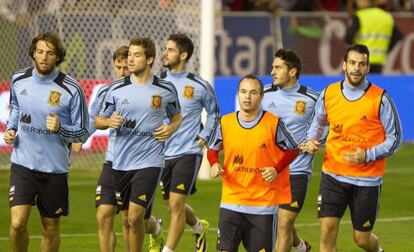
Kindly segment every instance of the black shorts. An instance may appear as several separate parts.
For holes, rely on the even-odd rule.
[[[220,251],[224,250],[225,251],[236,252],[241,242],[247,251],[261,251],[272,252],[274,247],[274,239],[276,236],[276,225],[277,219],[276,215],[258,215],[241,213],[226,209],[220,208],[218,236],[217,243],[217,250]]]
[[[67,173],[61,174],[45,173],[31,170],[23,166],[12,164],[11,166],[9,200],[9,206],[11,207],[19,205],[37,205],[39,212],[42,217],[53,218],[57,218],[61,216],[67,216],[69,212],[69,202],[68,181],[68,177]]]
[[[160,182],[163,197],[165,200],[169,199],[169,193],[170,191],[175,193],[187,195],[196,193],[196,181],[202,160],[202,156],[193,154],[195,155],[185,155],[181,157],[165,161],[165,167],[162,174],[161,184]]]
[[[112,205],[116,206],[115,191],[113,184],[112,173],[112,164],[111,162],[107,162],[103,164],[103,166],[102,171],[97,183],[95,201],[95,206],[97,207],[104,204],[107,205]]]
[[[145,219],[148,219],[151,215],[151,206],[155,195],[155,191],[160,177],[161,167],[150,167],[148,168],[129,171],[125,171],[113,170],[112,174],[114,183],[116,201],[117,205],[120,210],[127,210],[129,206],[129,202],[135,203],[147,209],[146,210]]]
[[[379,206],[379,200],[381,192],[381,186],[374,186],[370,187],[366,186],[358,186],[341,182],[326,174],[322,174],[318,200],[318,218],[327,217],[335,217],[342,218],[342,217],[348,205],[350,209],[351,218],[354,229],[360,231],[372,231],[376,218]]]
[[[290,180],[292,199],[292,203],[290,204],[285,204],[278,206],[282,209],[284,209],[293,212],[299,213],[301,210],[303,206],[307,192],[308,184],[310,176],[306,174],[300,174],[296,175],[290,175]]]

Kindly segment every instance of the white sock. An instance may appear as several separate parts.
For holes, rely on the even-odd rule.
[[[294,247],[296,252],[306,252],[306,246],[303,240],[301,240],[300,244],[298,246]]]
[[[164,245],[162,252],[174,252],[174,251],[165,246]]]
[[[156,225],[155,229],[153,233],[154,236],[157,237],[158,237],[161,232],[161,224],[160,226],[159,222],[155,221]]]
[[[193,226],[192,227],[192,228],[194,232],[194,233],[199,234],[203,231],[204,227],[203,226],[197,217],[197,221],[195,225]]]

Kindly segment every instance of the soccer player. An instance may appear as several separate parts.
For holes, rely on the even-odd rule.
[[[97,129],[113,128],[116,132],[114,143],[113,168],[112,178],[114,182],[116,201],[124,217],[128,219],[129,227],[129,251],[141,251],[144,237],[144,222],[146,232],[154,235],[155,240],[151,240],[150,251],[161,251],[162,245],[160,225],[154,218],[150,218],[152,202],[164,163],[164,143],[178,128],[182,119],[180,111],[180,106],[175,87],[169,82],[163,80],[151,73],[156,51],[154,42],[150,38],[142,37],[137,37],[130,40],[128,55],[128,68],[132,75],[113,82],[110,86],[101,105],[101,112],[95,119],[95,125]],[[162,124],[165,113],[170,117],[170,124]]]
[[[65,59],[65,48],[57,34],[46,32],[39,35],[32,40],[29,50],[29,54],[34,61],[35,66],[17,71],[12,77],[10,94],[11,112],[4,137],[4,141],[8,144],[13,144],[13,151],[11,157],[11,167],[9,201],[11,215],[10,232],[10,240],[13,251],[27,251],[29,242],[27,225],[32,205],[37,205],[41,218],[42,229],[41,251],[58,251],[60,242],[60,216],[67,216],[69,211],[68,186],[67,180],[70,161],[70,148],[72,142],[85,142],[88,136],[88,113],[84,94],[78,83],[71,77],[56,69]]]
[[[314,91],[298,83],[298,81],[302,67],[302,63],[299,56],[296,52],[285,49],[279,49],[275,54],[272,65],[273,85],[265,89],[262,104],[262,108],[280,117],[286,125],[296,142],[303,142],[306,132],[312,119],[314,108],[318,94]],[[301,153],[290,165],[290,180],[292,196],[292,203],[280,205],[278,213],[278,223],[276,249],[279,252],[290,251],[293,245],[296,251],[302,252],[309,251],[311,247],[309,243],[301,239],[298,235],[294,226],[295,220],[302,208],[311,176],[312,168],[313,155],[308,153]]]
[[[353,228],[353,240],[362,250],[374,252],[382,251],[377,236],[372,233],[378,210],[382,182],[385,169],[386,158],[394,153],[400,146],[402,139],[402,134],[399,116],[393,101],[383,89],[366,80],[366,75],[369,71],[369,50],[365,45],[355,44],[346,49],[342,67],[345,73],[345,80],[330,85],[324,89],[317,101],[315,108],[315,115],[307,134],[308,141],[301,145],[301,150],[315,153],[320,147],[319,138],[325,126],[330,125],[326,143],[325,157],[323,163],[321,180],[318,199],[318,216],[321,224],[320,245],[321,252],[338,250],[336,243],[340,221],[347,207],[349,206]]]
[[[98,230],[100,249],[102,252],[107,251],[115,251],[116,241],[116,235],[113,226],[114,218],[117,211],[114,188],[112,178],[113,142],[115,138],[115,131],[111,128],[108,139],[108,146],[101,174],[97,183],[95,203],[97,210],[96,217],[98,225]],[[128,55],[128,46],[121,46],[113,53],[113,68],[115,79],[118,79],[129,75],[127,59]],[[91,106],[89,120],[89,134],[92,135],[96,130],[94,126],[94,119],[98,114],[99,107],[110,85],[103,85],[98,91],[96,97]],[[123,219],[123,235],[127,247],[128,245],[128,238],[129,228],[127,219]],[[81,146],[80,142],[71,146],[74,151],[80,150]]]
[[[193,43],[189,37],[183,34],[171,34],[167,40],[163,56],[162,63],[164,67],[168,68],[168,71],[162,73],[161,77],[173,83],[177,90],[180,103],[182,110],[183,120],[179,129],[167,140],[165,148],[166,163],[162,176],[162,188],[164,200],[168,200],[168,205],[170,212],[170,225],[167,240],[162,252],[173,252],[181,237],[186,223],[193,228],[196,238],[196,251],[206,251],[206,236],[209,223],[205,220],[199,220],[190,206],[186,204],[186,200],[187,196],[196,192],[196,180],[202,158],[202,150],[205,146],[207,141],[216,122],[219,118],[219,113],[214,91],[207,82],[186,69],[186,65],[192,55],[194,48]],[[207,112],[207,119],[205,127],[201,127],[201,113],[204,107]]]
[[[240,111],[223,116],[217,125],[209,142],[208,159],[211,165],[211,172],[212,176],[222,175],[222,195],[220,209],[217,251],[237,251],[241,241],[247,251],[273,251],[274,245],[276,216],[279,204],[291,203],[291,197],[289,175],[289,164],[298,154],[297,145],[280,118],[259,108],[263,97],[263,84],[255,75],[248,75],[240,79],[237,96],[240,107]],[[224,167],[219,163],[218,154],[221,149],[224,153]]]

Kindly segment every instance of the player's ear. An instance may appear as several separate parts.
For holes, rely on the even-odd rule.
[[[148,59],[146,60],[148,65],[152,65],[154,62],[154,57],[148,57],[150,58],[146,58]]]
[[[292,68],[289,70],[289,74],[291,77],[295,77],[297,72],[297,68]]]
[[[186,59],[188,55],[188,53],[186,52],[184,52],[180,54],[180,57],[181,61],[186,61]]]

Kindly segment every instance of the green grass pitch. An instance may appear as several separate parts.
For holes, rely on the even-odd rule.
[[[387,251],[401,252],[414,250],[414,240],[412,236],[414,232],[414,145],[404,145],[393,157],[389,158],[382,191],[380,211],[374,231],[379,237],[383,248]],[[61,251],[79,252],[94,251],[99,251],[96,226],[94,201],[96,180],[99,174],[102,161],[100,157],[93,157],[94,162],[83,169],[78,168],[82,165],[75,161],[69,175],[70,195],[70,216],[61,219]],[[196,195],[189,198],[189,204],[193,206],[199,216],[208,220],[211,228],[208,234],[208,251],[215,251],[218,215],[218,208],[220,197],[221,183],[219,178],[208,181],[197,181],[198,191]],[[305,204],[304,208],[297,221],[299,234],[313,245],[313,251],[318,251],[319,235],[319,225],[316,215],[316,202],[320,177],[321,155],[317,155],[314,165],[314,171]],[[9,214],[8,201],[9,173],[8,169],[0,171],[0,251],[11,251],[8,238]],[[347,212],[342,220],[338,241],[339,251],[361,251],[352,243],[352,227],[350,223],[349,212]],[[29,251],[39,251],[41,230],[38,212],[36,208],[32,208],[31,216],[29,224],[29,233],[31,237]],[[164,219],[164,234],[165,238],[169,220],[166,207],[158,191],[153,214]],[[186,230],[176,250],[185,252],[194,250],[194,237],[190,228],[186,226]],[[122,237],[118,235],[117,251],[125,251]],[[120,219],[117,215],[115,231],[120,235],[121,229]]]

